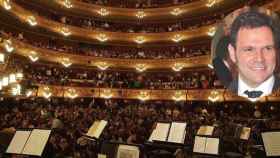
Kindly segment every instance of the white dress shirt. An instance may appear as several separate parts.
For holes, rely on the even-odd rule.
[[[266,96],[271,94],[272,92],[275,80],[275,78],[273,74],[272,76],[258,86],[259,87],[253,88],[248,85],[242,80],[240,76],[238,78],[238,95],[241,96],[248,98],[248,96],[244,93],[246,90],[251,91],[262,91],[263,93],[260,97]]]

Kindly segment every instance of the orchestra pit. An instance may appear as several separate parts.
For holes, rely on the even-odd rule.
[[[0,0],[0,158],[27,158],[31,157],[56,158],[219,158],[253,158],[280,157],[280,90],[276,90],[271,94],[252,99],[236,95],[227,87],[236,75],[225,62],[221,62],[223,69],[217,68],[216,61],[221,56],[228,56],[228,45],[219,45],[228,34],[234,19],[249,8],[261,8],[265,14],[277,20],[280,12],[280,0],[79,0]],[[280,77],[280,73],[275,73],[276,78]]]

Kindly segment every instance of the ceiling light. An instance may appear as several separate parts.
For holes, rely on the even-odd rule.
[[[144,36],[138,36],[135,38],[135,42],[139,44],[141,44],[145,42],[145,40]]]
[[[213,90],[213,92],[212,90],[209,96],[208,99],[209,100],[212,102],[216,102],[220,97],[219,92],[215,90]]]
[[[136,17],[140,19],[144,18],[146,15],[144,11],[139,11],[136,13]]]
[[[61,62],[65,67],[68,67],[72,65],[72,63],[71,63],[69,58],[63,58]]]
[[[40,58],[36,55],[38,54],[34,51],[30,51],[30,54],[28,56],[32,62],[35,62]]]
[[[2,85],[3,87],[8,86],[9,82],[9,77],[3,77],[2,80]]]
[[[177,72],[180,71],[184,68],[184,64],[180,63],[175,63],[173,67],[172,68],[173,70]]]
[[[177,16],[181,14],[182,12],[183,11],[179,8],[174,8],[176,9],[173,9],[170,13],[175,16]]]
[[[33,16],[28,16],[27,21],[31,26],[33,26],[37,25],[37,22],[35,17]]]
[[[11,39],[7,39],[9,40],[5,40],[4,43],[5,48],[7,52],[11,53],[14,49],[13,45],[12,47],[12,43]]]
[[[0,64],[5,62],[5,54],[1,53],[0,54]]]
[[[216,0],[208,0],[208,2],[206,4],[207,7],[212,7],[214,4],[215,6]]]
[[[52,96],[52,94],[49,87],[44,87],[43,92],[43,96],[47,99]]]
[[[102,33],[96,36],[96,37],[99,41],[104,42],[108,40],[108,37],[106,36],[107,35]]]
[[[75,89],[71,88],[67,90],[68,97],[70,97],[72,99],[76,98],[78,95]]]
[[[148,100],[149,99],[149,95],[147,91],[140,91],[140,95],[139,93],[138,98],[139,99],[143,101]]]
[[[109,66],[110,65],[105,62],[99,62],[95,64],[97,65],[97,67],[102,70],[106,70]]]
[[[12,95],[20,95],[21,93],[21,85],[19,84],[15,84],[17,85],[13,85],[13,87],[11,89]]]
[[[31,90],[27,90],[26,92],[26,96],[29,97],[32,95],[33,91]]]
[[[60,30],[60,31],[64,36],[68,36],[71,35],[71,31],[66,27],[62,27]]]
[[[113,95],[110,89],[104,89],[102,94],[101,92],[101,97],[106,98],[104,99],[108,99],[112,98]]]
[[[109,12],[107,9],[103,8],[101,8],[101,9],[97,11],[101,16],[106,16],[110,13]]]
[[[63,3],[64,6],[69,9],[70,8],[74,7],[73,6],[72,2],[69,0],[64,0]]]
[[[207,33],[208,35],[212,37],[212,35],[213,37],[216,31],[216,28],[215,27],[211,27]]]
[[[15,83],[16,81],[16,75],[14,74],[10,74],[9,77],[9,84]]]
[[[183,38],[183,36],[179,34],[178,34],[174,35],[175,36],[171,39],[175,42],[180,42]]]
[[[185,96],[182,92],[183,91],[176,91],[172,98],[173,100],[178,101],[184,100]]]
[[[3,0],[3,4],[5,9],[8,10],[12,9],[11,8],[10,0]]]
[[[136,66],[136,70],[142,72],[146,70],[147,68],[145,64],[137,64]]]

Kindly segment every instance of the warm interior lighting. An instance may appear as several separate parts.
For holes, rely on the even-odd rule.
[[[139,93],[138,98],[139,99],[142,101],[148,100],[149,99],[149,95],[147,91],[140,91],[140,95]]]
[[[175,63],[173,67],[172,68],[173,70],[177,72],[180,71],[184,68],[184,64],[180,63]]]
[[[63,3],[64,6],[69,9],[70,8],[74,7],[73,6],[72,2],[69,0],[64,0]]]
[[[33,16],[28,16],[27,21],[31,26],[33,26],[37,25],[37,22],[35,17]]]
[[[113,98],[112,97],[113,95],[110,89],[106,89],[102,91],[104,92],[101,93],[101,97],[107,99]]]
[[[67,90],[68,98],[69,96],[72,100],[73,99],[77,97],[78,97],[78,95],[75,89],[73,89],[71,88]]]
[[[96,37],[99,41],[104,42],[108,40],[108,37],[106,36],[107,35],[102,33],[96,36]]]
[[[184,100],[185,96],[181,91],[176,91],[172,98],[173,100],[178,101]]]
[[[1,91],[3,87],[2,86],[2,81],[0,79],[0,89]]]
[[[68,36],[71,35],[71,31],[66,27],[62,27],[60,30],[60,31],[64,36]]]
[[[38,54],[34,51],[30,51],[30,54],[28,56],[32,62],[35,62],[40,58],[36,55]]]
[[[26,92],[26,96],[29,97],[32,95],[33,91],[31,90],[27,90]]]
[[[4,43],[5,48],[7,52],[11,53],[14,49],[13,45],[12,47],[12,42],[9,38],[9,40],[5,40]]]
[[[136,70],[140,72],[142,72],[146,70],[147,68],[145,64],[137,64],[136,66]]]
[[[15,84],[17,85],[13,85],[13,88],[12,86],[11,91],[12,95],[20,95],[21,93],[21,85],[19,84]]]
[[[22,80],[23,78],[23,73],[16,73],[16,79],[18,80]]]
[[[4,63],[5,61],[5,54],[1,53],[0,54],[0,63]]]
[[[8,10],[12,9],[11,8],[11,5],[10,0],[3,0],[3,4],[5,9]]]
[[[65,67],[68,67],[72,65],[72,63],[71,63],[69,58],[63,58],[61,62]]]
[[[8,86],[9,82],[9,77],[3,77],[2,80],[2,85],[3,87]]]
[[[216,31],[216,28],[215,27],[211,27],[207,33],[208,35],[212,37],[212,35],[213,37]]]
[[[173,9],[170,13],[175,16],[177,16],[181,14],[182,12],[183,11],[179,8],[174,8],[176,9]]]
[[[16,81],[16,74],[13,74],[13,73],[9,75],[9,84],[15,83]]]
[[[141,44],[145,42],[145,40],[144,36],[138,36],[135,38],[135,42],[139,44]]]
[[[206,65],[211,69],[214,69],[213,65],[211,64]]]
[[[183,38],[183,36],[179,34],[178,34],[174,35],[175,36],[171,39],[175,42],[180,42]]]
[[[107,9],[103,8],[101,8],[101,9],[97,11],[101,16],[106,16],[110,13],[109,12]]]
[[[212,7],[214,4],[215,6],[216,0],[208,0],[208,2],[206,4],[207,7]]]
[[[99,62],[95,64],[97,65],[97,67],[102,70],[106,70],[109,66],[110,65],[105,62]]]
[[[50,96],[51,97],[52,94],[49,87],[44,87],[43,91],[43,95],[47,100]]]
[[[215,90],[213,90],[213,92],[212,90],[209,96],[208,99],[209,100],[212,102],[216,102],[219,98],[219,92]]]
[[[136,13],[136,17],[140,19],[144,18],[146,15],[147,14],[143,11],[139,11]]]

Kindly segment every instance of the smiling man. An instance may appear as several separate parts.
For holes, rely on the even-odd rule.
[[[230,58],[235,64],[237,68],[238,72],[238,78],[234,79],[229,85],[229,89],[236,93],[240,96],[251,98],[256,98],[268,95],[280,87],[280,79],[276,76],[276,72],[279,68],[278,62],[279,60],[278,47],[279,49],[279,25],[269,16],[255,9],[251,9],[246,12],[239,15],[234,21],[231,27],[230,36],[230,43],[228,47]]]

